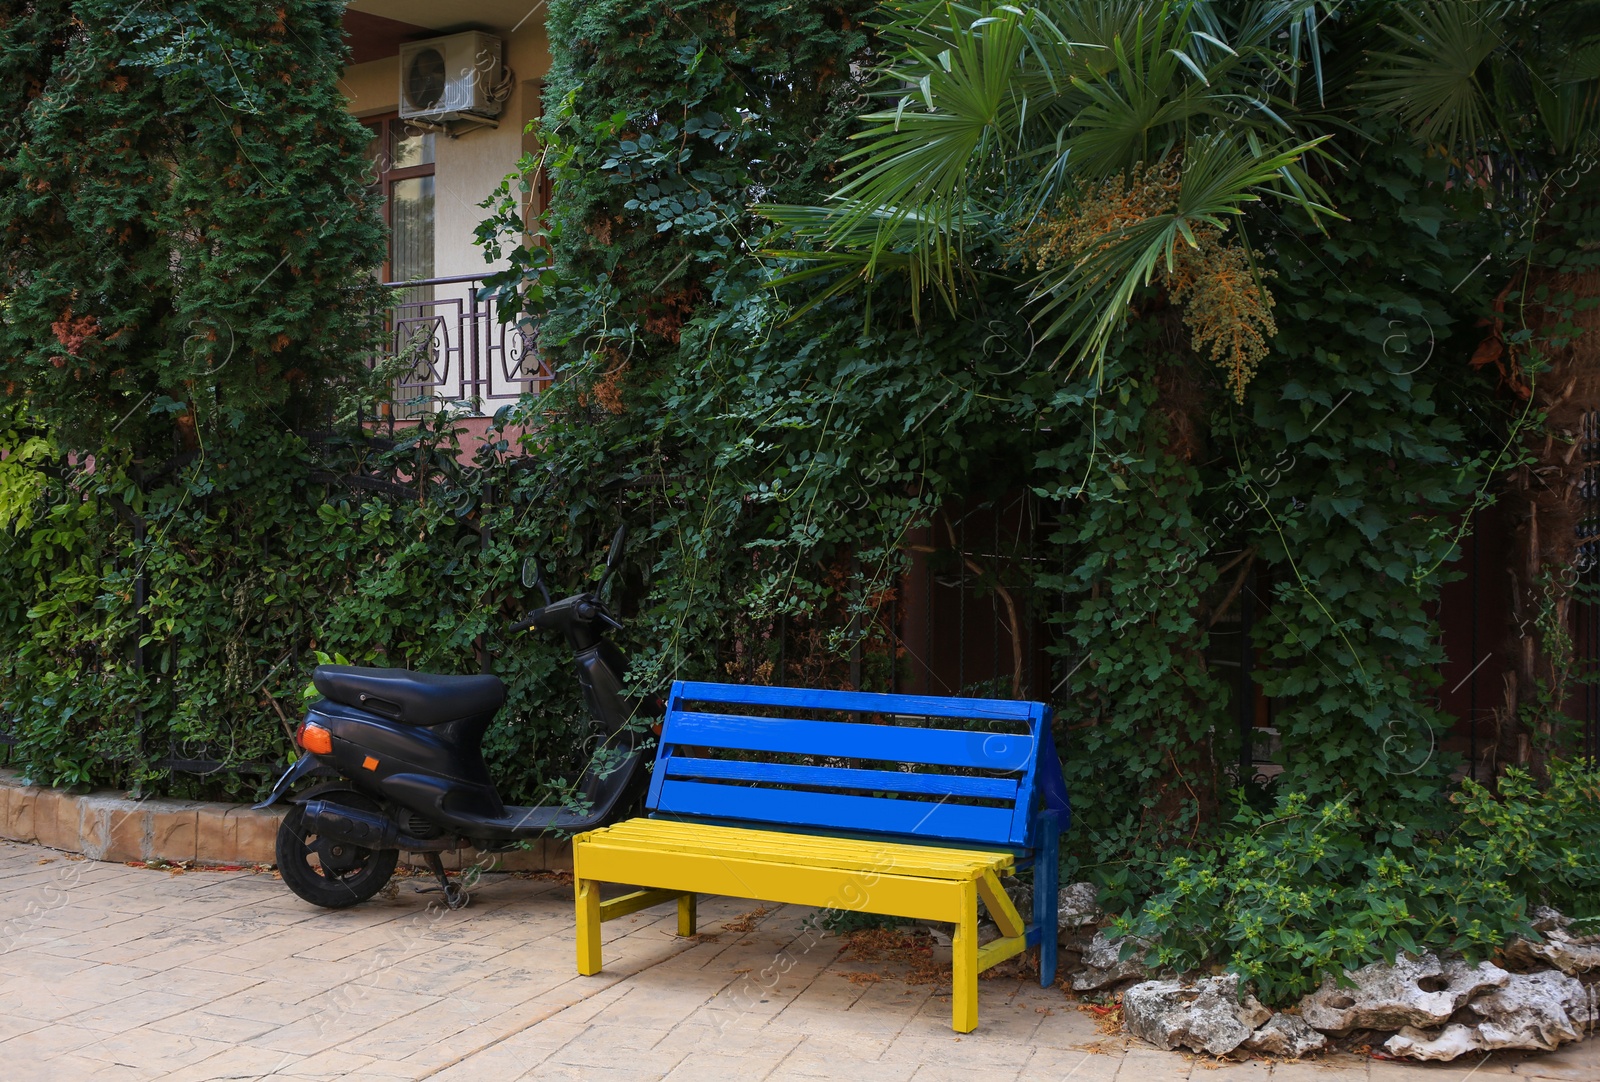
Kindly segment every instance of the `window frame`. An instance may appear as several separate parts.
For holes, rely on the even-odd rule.
[[[392,216],[392,185],[397,182],[420,177],[436,176],[437,150],[435,146],[435,161],[419,165],[397,168],[392,165],[392,149],[397,132],[408,135],[405,129],[421,134],[428,134],[400,119],[397,111],[359,118],[361,123],[379,140],[379,156],[369,159],[373,168],[371,187],[377,190],[381,198],[382,216],[386,232],[386,243],[381,278],[384,283],[393,283],[394,230]]]

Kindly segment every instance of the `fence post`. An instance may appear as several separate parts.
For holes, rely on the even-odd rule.
[[[492,543],[491,529],[489,524],[488,513],[493,491],[492,486],[485,484],[484,493],[478,509],[479,516],[480,562],[481,564]],[[489,675],[492,671],[491,659],[485,635],[480,633],[476,641],[476,650],[478,654],[481,674]]]
[[[850,666],[850,677],[853,690],[862,691],[862,661],[861,622],[859,609],[853,607],[849,628],[849,634],[851,639]],[[860,585],[861,568],[859,558],[853,554],[851,558],[851,580],[856,586]]]
[[[1253,646],[1251,638],[1253,619],[1253,596],[1254,570],[1247,573],[1245,583],[1240,592],[1240,668],[1238,709],[1240,786],[1248,785],[1254,769],[1253,746],[1254,717]]]

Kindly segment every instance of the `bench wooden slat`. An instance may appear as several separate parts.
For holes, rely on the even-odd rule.
[[[1035,704],[1021,701],[842,691],[766,686],[733,685],[684,681],[674,684],[674,704],[689,702],[726,703],[897,715],[1028,722],[1033,716]]]
[[[1014,772],[1028,770],[1037,751],[1031,734],[991,733],[877,724],[769,718],[685,711],[672,714],[663,738],[678,746],[704,746],[735,750],[808,755]]]
[[[1031,861],[1020,847],[990,846],[978,847],[963,843],[948,845],[937,839],[917,839],[866,832],[813,832],[777,831],[763,824],[738,825],[725,820],[707,820],[697,817],[676,818],[656,815],[616,824],[606,829],[612,831],[649,826],[651,839],[685,838],[697,842],[705,831],[742,831],[738,837],[727,836],[726,843],[735,851],[770,851],[777,854],[790,853],[824,854],[842,851],[855,852],[893,853],[902,846],[919,853],[918,859],[932,867],[967,865],[976,860],[988,866],[997,855],[1005,858],[997,867],[1027,867]]]
[[[661,814],[727,818],[779,824],[796,823],[847,830],[869,823],[873,831],[952,840],[994,839],[996,844],[1007,837],[1014,816],[1010,808],[987,808],[933,801],[899,800],[794,791],[741,788],[687,781],[675,781],[663,787],[656,809]],[[1022,845],[1022,837],[1012,843]]]
[[[775,785],[797,785],[818,788],[846,789],[994,799],[1015,803],[1018,785],[1014,779],[830,767],[805,766],[673,756],[666,763],[668,778],[703,778],[753,782]]]
[[[962,919],[961,893],[966,890],[976,897],[975,879],[941,881],[886,873],[870,875],[859,871],[717,855],[689,854],[606,845],[603,836],[583,843],[585,867],[577,883],[620,882],[633,877],[671,891],[701,893],[757,900],[781,899],[787,903],[856,912],[886,913],[914,918],[954,922]],[[599,926],[599,897],[595,897],[594,927]]]
[[[727,857],[736,853],[738,858],[906,876],[959,880],[974,879],[987,871],[1006,875],[1014,862],[1011,854],[1002,851],[952,850],[913,844],[857,839],[812,837],[699,823],[683,823],[662,819],[631,820],[584,835],[586,847],[603,844],[609,848]]]

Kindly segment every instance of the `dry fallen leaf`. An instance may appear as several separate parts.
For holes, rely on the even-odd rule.
[[[759,907],[723,924],[724,930],[742,934],[754,930],[755,924],[760,918],[765,916],[770,910],[766,907]]]
[[[1088,1003],[1079,1004],[1076,1009],[1094,1016],[1097,1030],[1108,1035],[1121,1032],[1123,1020],[1121,1004],[1119,1002],[1107,1005]]]

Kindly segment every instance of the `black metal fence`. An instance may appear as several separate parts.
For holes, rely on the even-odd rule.
[[[1581,687],[1582,755],[1600,764],[1600,413],[1592,412],[1585,415],[1581,426],[1578,450],[1584,463],[1579,492],[1581,510],[1577,528],[1579,544],[1577,596],[1572,608],[1576,672]]]
[[[446,404],[465,404],[481,414],[493,412],[492,404],[512,402],[525,393],[536,392],[554,377],[527,335],[516,326],[501,322],[497,305],[482,287],[483,277],[470,275],[383,283],[389,295],[385,318],[385,348],[369,360],[369,367],[388,366],[393,378],[393,397],[387,421],[410,419]]]
[[[1075,671],[1092,660],[1093,649],[1061,639],[1054,621],[1077,600],[1047,583],[1064,582],[1071,569],[1070,553],[1051,540],[1072,508],[1024,492],[939,513],[931,525],[908,538],[912,569],[902,581],[888,620],[892,650],[900,662],[890,669],[888,690],[927,694],[1030,699],[1060,705]],[[1269,760],[1275,744],[1272,701],[1259,694],[1253,672],[1252,632],[1266,587],[1247,567],[1234,599],[1216,614],[1205,663],[1232,696],[1241,777],[1253,777]]]
[[[878,613],[878,635],[853,634],[848,681],[859,689],[1056,701],[1080,658],[1068,650],[1052,650],[1052,615],[1062,612],[1069,599],[1040,585],[1040,572],[1068,570],[1066,558],[1049,540],[1065,509],[1026,492],[939,513],[929,526],[907,538],[911,566]],[[498,325],[473,276],[393,285],[406,292],[422,285],[461,287],[457,298],[401,296],[389,319],[397,352],[424,336],[428,346],[411,379],[396,384],[436,402],[457,401],[476,405],[517,396],[551,376],[518,330]],[[1586,462],[1580,488],[1578,586],[1572,609],[1576,691],[1567,706],[1580,717],[1582,754],[1600,762],[1600,414],[1590,414],[1584,421],[1579,450]],[[1253,677],[1252,628],[1266,593],[1253,577],[1214,625],[1207,664],[1233,691],[1243,773],[1270,758],[1274,703],[1259,696]],[[1479,627],[1484,593],[1500,585],[1503,556],[1493,544],[1480,556],[1482,536],[1473,532],[1461,568],[1469,578],[1460,600],[1469,606],[1468,640],[1445,643],[1451,653],[1493,651],[1498,627]],[[1464,700],[1452,708],[1463,715],[1457,736],[1476,774],[1481,728],[1494,712],[1488,693],[1479,696],[1480,661],[1456,689]],[[175,742],[149,756],[151,765],[189,774],[270,771],[276,764],[226,765],[216,748],[190,748]],[[138,672],[148,672],[160,647],[132,644],[128,661]],[[404,495],[404,479],[360,478]],[[133,590],[141,610],[150,586],[141,572]],[[790,648],[787,621],[778,628],[780,651]],[[779,682],[795,682],[780,652]],[[0,745],[16,741],[0,723]],[[477,643],[480,665],[489,664],[485,645]],[[860,645],[878,639],[878,655]],[[304,660],[296,656],[285,663],[298,668]]]

